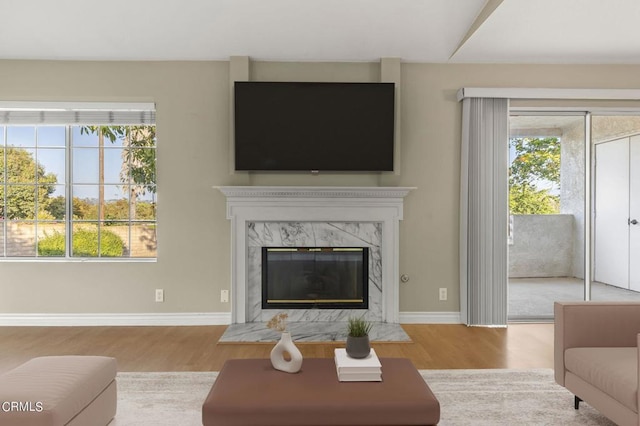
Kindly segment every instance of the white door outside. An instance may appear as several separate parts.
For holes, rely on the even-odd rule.
[[[629,230],[630,184],[629,157],[630,137],[615,140],[595,145],[596,164],[595,173],[595,280],[603,283],[629,289]]]
[[[629,289],[636,291],[640,291],[640,134],[630,138],[630,181],[629,204]]]

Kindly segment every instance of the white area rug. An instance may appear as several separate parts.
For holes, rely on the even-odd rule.
[[[579,410],[574,410],[572,394],[554,382],[553,371],[549,369],[523,370],[504,370],[420,370],[423,376],[440,402],[441,408],[441,425],[564,425],[591,425],[616,426],[583,401]],[[173,372],[169,373],[118,373],[118,410],[116,418],[109,426],[163,426],[190,426],[201,425],[201,407],[217,375],[215,372]]]

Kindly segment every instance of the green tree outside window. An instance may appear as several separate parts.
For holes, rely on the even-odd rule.
[[[509,205],[511,214],[555,214],[560,212],[560,196],[555,194],[560,188],[560,140],[556,138],[512,138],[510,142],[510,147],[516,153],[509,169]]]

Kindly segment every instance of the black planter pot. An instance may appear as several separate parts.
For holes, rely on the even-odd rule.
[[[370,342],[368,336],[356,337],[348,336],[346,342],[346,352],[349,357],[359,359],[365,358],[369,355],[370,351]]]

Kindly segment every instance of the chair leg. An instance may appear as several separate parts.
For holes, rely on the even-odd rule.
[[[582,400],[582,399],[577,396],[574,396],[574,406],[575,410],[577,410],[579,409],[579,405]]]

